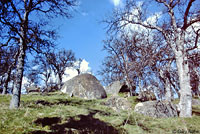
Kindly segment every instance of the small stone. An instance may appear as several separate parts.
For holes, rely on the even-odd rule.
[[[125,98],[123,98],[119,96],[118,96],[114,95],[116,96],[112,96],[105,102],[105,106],[106,105],[112,108],[116,111],[126,110],[130,110],[131,109],[131,105],[129,101]]]

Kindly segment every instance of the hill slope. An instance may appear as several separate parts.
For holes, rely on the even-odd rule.
[[[85,100],[73,97],[74,98],[70,98],[66,95],[61,93],[50,93],[52,94],[44,95],[35,94],[27,95],[22,95],[21,101],[21,105],[20,109],[16,110],[8,110],[9,102],[11,97],[8,95],[4,96],[0,95],[0,134],[61,134],[65,133],[80,134],[118,134],[116,133],[123,134],[145,134],[149,133],[156,134],[186,133],[200,134],[200,107],[198,106],[193,107],[193,112],[194,114],[192,118],[175,118],[159,119],[147,117],[137,114],[132,111],[125,111],[117,112],[103,104],[107,99],[99,100]],[[133,108],[137,102],[135,101],[135,97],[130,97],[129,100],[132,104]]]

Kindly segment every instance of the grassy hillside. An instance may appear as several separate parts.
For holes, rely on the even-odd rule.
[[[137,114],[132,111],[126,111],[116,112],[112,109],[104,105],[106,99],[100,100],[85,100],[77,98],[70,98],[66,95],[61,93],[50,93],[52,94],[44,95],[35,94],[29,95],[22,95],[21,101],[21,105],[20,109],[16,110],[8,110],[9,102],[11,97],[8,95],[4,96],[0,95],[0,134],[61,134],[65,133],[74,134],[88,134],[127,134],[146,134],[150,133],[155,134],[189,133],[194,134],[200,134],[200,106],[193,107],[193,112],[194,114],[192,118],[175,118],[159,119],[147,117]],[[135,97],[130,97],[129,100],[132,104],[133,108],[136,105]]]

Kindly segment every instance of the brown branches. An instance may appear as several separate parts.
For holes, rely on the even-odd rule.
[[[193,50],[197,48],[198,48],[198,43],[200,34],[200,30],[199,28],[196,32],[192,26],[192,28],[193,30],[196,35],[195,39],[194,46],[186,50],[186,52]]]
[[[188,26],[189,26],[194,23],[196,22],[191,22],[191,20],[188,24],[188,18],[189,12],[192,6],[192,3],[196,0],[190,0],[185,11],[184,18],[184,24],[182,28],[184,30],[186,30]]]

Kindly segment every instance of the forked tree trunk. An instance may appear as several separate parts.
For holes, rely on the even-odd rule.
[[[192,115],[192,96],[190,83],[190,79],[189,66],[187,62],[187,56],[185,55],[180,51],[178,51],[176,55],[176,61],[178,72],[180,84],[180,100],[179,104],[180,108],[180,115],[178,116],[183,117],[191,117]]]
[[[10,104],[10,109],[18,108],[20,105],[20,103],[21,89],[23,74],[24,68],[25,52],[26,51],[25,47],[23,43],[21,43],[20,50],[19,50],[20,52],[19,53],[17,66],[16,77],[13,91],[12,98]]]

